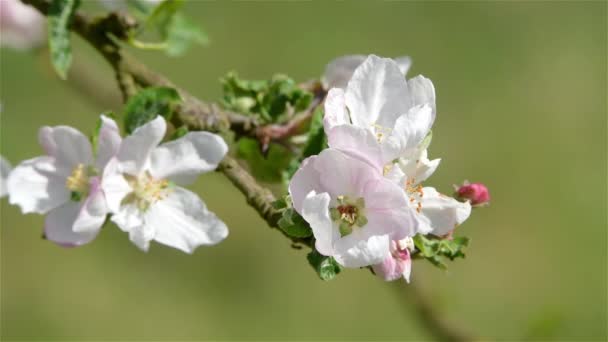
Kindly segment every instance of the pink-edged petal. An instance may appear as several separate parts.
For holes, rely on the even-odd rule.
[[[89,194],[82,204],[78,215],[73,225],[73,230],[76,232],[91,232],[98,231],[104,223],[108,212],[105,197],[103,192],[101,189],[99,177],[93,177],[90,181],[90,187]]]
[[[454,229],[468,218],[471,212],[471,205],[467,202],[460,202],[448,196],[441,194],[431,187],[426,187],[422,189],[424,194],[421,200],[421,214],[420,216],[421,226],[428,226],[420,229],[427,231],[438,236],[442,236],[447,234]]]
[[[120,135],[120,131],[115,121],[114,120],[103,115],[101,115],[101,126],[99,131],[98,138],[96,166],[100,173],[104,168],[111,158],[115,156],[118,152],[122,139]]]
[[[340,235],[337,229],[335,229],[334,225],[329,215],[329,207],[330,199],[329,194],[325,193],[317,194],[313,191],[311,191],[304,201],[302,208],[302,216],[309,224],[312,230],[316,240],[315,247],[318,252],[323,255],[330,256],[334,255],[333,246],[334,241],[340,238]]]
[[[412,104],[413,106],[424,105],[428,105],[432,108],[433,118],[433,122],[435,118],[436,108],[436,100],[435,89],[431,80],[421,75],[419,75],[407,81],[408,86],[413,103]]]
[[[367,184],[365,190],[365,210],[368,223],[363,229],[377,235],[388,234],[394,240],[399,240],[409,236],[413,236],[417,231],[418,223],[415,217],[415,213],[410,207],[405,193],[399,186],[387,179],[379,179],[381,180],[372,181]]]
[[[7,184],[8,177],[12,169],[11,165],[4,157],[0,156],[0,198],[4,197],[8,193],[7,186],[6,182]]]
[[[162,140],[166,131],[166,123],[164,117],[158,116],[155,119],[139,127],[130,135],[124,138],[115,159],[119,161],[121,172],[128,173],[132,175],[136,175],[149,166],[150,158],[152,152]]]
[[[389,155],[384,157],[382,147],[374,134],[371,130],[351,125],[339,125],[331,129],[328,133],[328,144],[330,148],[336,149],[349,155],[364,161],[379,171],[383,169],[387,159],[392,160],[395,156]],[[396,150],[397,154],[400,151]]]
[[[362,230],[355,229],[352,233],[343,238],[339,239],[334,245],[334,259],[340,264],[345,267],[354,268],[364,267],[374,265],[383,261],[386,257],[390,255],[389,244],[390,239],[388,235],[374,235],[370,236]]]
[[[126,196],[134,190],[131,187],[123,176],[119,169],[119,162],[113,157],[106,165],[101,181],[101,188],[104,193],[108,210],[113,213],[117,213],[120,209],[121,203]]]
[[[196,248],[202,245],[214,245],[224,240],[228,235],[228,230],[225,224],[213,213],[209,211],[201,199],[195,194],[183,188],[175,187],[166,198],[154,204],[145,214],[145,224],[151,226],[155,233],[154,240],[162,244],[178,249],[187,253],[193,253]]]
[[[161,145],[152,152],[150,170],[152,176],[157,179],[168,179],[173,181],[178,184],[184,185],[193,182],[199,174],[215,170],[228,151],[228,147],[222,138],[218,135],[206,132],[191,132],[176,140]]]
[[[411,105],[406,81],[397,64],[391,59],[378,57],[374,55],[370,55],[355,71],[348,84],[345,96],[346,106],[348,107],[353,124],[364,128],[368,128],[375,124],[388,128],[392,127],[400,114],[407,112]]]
[[[350,124],[350,119],[346,107],[345,103],[344,90],[339,88],[333,88],[329,90],[326,98],[324,107],[325,111],[323,123],[324,127],[326,133],[329,133],[331,129],[335,126],[339,125]]]
[[[302,214],[302,208],[304,200],[311,191],[321,191],[320,174],[315,168],[314,165],[318,156],[311,156],[303,161],[300,166],[300,167],[293,176],[290,182],[288,190],[291,197],[294,209],[299,213]]]
[[[351,78],[356,68],[367,59],[365,55],[347,55],[336,58],[327,64],[324,74],[321,80],[324,89],[337,88],[346,88],[348,82]]]
[[[100,224],[97,229],[91,229],[81,232],[75,232],[73,228],[75,222],[81,211],[81,206],[79,202],[69,201],[60,206],[50,211],[45,218],[44,234],[47,239],[65,247],[73,247],[82,245],[90,242],[98,235]]]
[[[401,151],[400,156],[410,156],[418,151],[418,147],[430,130],[433,123],[433,115],[432,108],[427,105],[422,105],[411,108],[407,113],[400,116],[395,123],[391,136],[399,141]]]
[[[342,195],[357,197],[361,197],[364,193],[366,184],[370,181],[378,178],[381,174],[376,169],[366,162],[350,156],[338,150],[330,148],[322,151],[315,160],[313,166],[318,172],[320,176],[320,189],[309,189],[319,192],[328,192],[331,198],[335,198]]]
[[[67,168],[72,169],[80,164],[87,166],[93,164],[93,159],[92,148],[88,138],[78,130],[68,126],[58,126],[52,127],[46,126],[39,129],[39,142],[47,154],[55,158],[57,165]]]
[[[51,157],[43,156],[27,160],[18,165],[10,174],[7,183],[7,188],[9,195],[9,203],[19,206],[23,213],[35,213],[44,214],[70,200],[70,192],[66,187],[66,179],[69,171],[62,168],[57,168],[55,160]]]

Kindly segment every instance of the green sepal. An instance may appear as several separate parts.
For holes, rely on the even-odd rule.
[[[286,208],[282,213],[282,217],[278,220],[278,227],[288,235],[292,237],[299,238],[306,238],[312,236],[312,230],[306,221],[292,208]]]
[[[309,263],[317,273],[320,278],[325,281],[331,280],[335,278],[337,274],[341,272],[342,268],[333,258],[322,255],[314,249],[307,255],[307,259]]]

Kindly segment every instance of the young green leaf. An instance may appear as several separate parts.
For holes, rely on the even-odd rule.
[[[159,114],[169,121],[181,99],[178,93],[175,89],[166,87],[154,87],[144,89],[129,99],[124,109],[124,120],[125,130],[129,135],[138,127],[152,120]]]
[[[170,56],[182,56],[193,44],[203,45],[207,45],[209,41],[208,37],[202,29],[196,24],[189,20],[184,16],[177,12],[172,18],[167,28],[166,38],[167,48],[166,52]]]
[[[322,255],[314,249],[307,256],[307,258],[309,263],[317,273],[322,280],[331,280],[335,278],[337,274],[339,274],[342,268],[333,258]]]
[[[64,80],[67,79],[67,74],[72,61],[72,56],[69,25],[74,14],[80,4],[80,0],[53,0],[50,5],[48,16],[48,26],[49,46],[51,62],[59,77]]]
[[[275,144],[270,144],[269,149],[266,156],[262,155],[258,141],[250,138],[242,138],[237,143],[237,156],[246,161],[254,177],[265,182],[281,182],[282,171],[286,169],[289,164],[291,158],[291,154],[285,147]]]

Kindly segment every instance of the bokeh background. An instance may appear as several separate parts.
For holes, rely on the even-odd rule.
[[[301,81],[320,76],[326,63],[336,56],[354,53],[373,53],[385,56],[411,55],[415,63],[409,75],[423,74],[433,80],[437,90],[438,114],[430,156],[443,158],[440,169],[427,183],[445,192],[465,179],[487,183],[492,193],[492,206],[478,211],[458,230],[473,239],[466,259],[453,262],[446,273],[423,262],[415,262],[412,279],[434,301],[437,311],[462,328],[489,340],[606,340],[607,328],[607,167],[607,6],[605,2],[304,2],[188,2],[188,15],[200,22],[211,38],[211,46],[193,49],[180,60],[153,53],[137,53],[141,58],[182,86],[205,100],[218,100],[222,91],[218,79],[231,69],[246,78],[264,79],[279,71]],[[1,339],[6,340],[264,339],[421,340],[432,336],[418,323],[406,284],[386,284],[364,271],[348,270],[332,282],[320,282],[306,261],[305,251],[293,250],[281,234],[268,228],[234,188],[218,173],[202,176],[194,188],[229,226],[231,237],[216,247],[199,249],[191,256],[157,244],[143,254],[113,225],[104,230],[95,242],[79,249],[62,249],[40,238],[43,216],[23,215],[4,198],[1,203]],[[90,133],[101,110],[121,108],[110,68],[87,46],[75,37],[75,74],[71,83],[59,81],[50,70],[46,53],[28,54],[0,50],[1,153],[13,163],[42,154],[36,138],[40,125],[68,124]],[[101,102],[82,95],[93,90]],[[85,77],[96,81],[94,86],[76,79]]]

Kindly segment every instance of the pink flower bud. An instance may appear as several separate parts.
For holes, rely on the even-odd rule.
[[[469,200],[472,206],[479,206],[489,204],[490,198],[489,192],[487,188],[484,184],[478,183],[471,183],[465,182],[464,184],[456,189],[455,197],[461,200]]]
[[[7,46],[19,50],[28,50],[42,45],[46,37],[45,32],[45,19],[36,9],[17,0],[0,0],[0,46]]]

